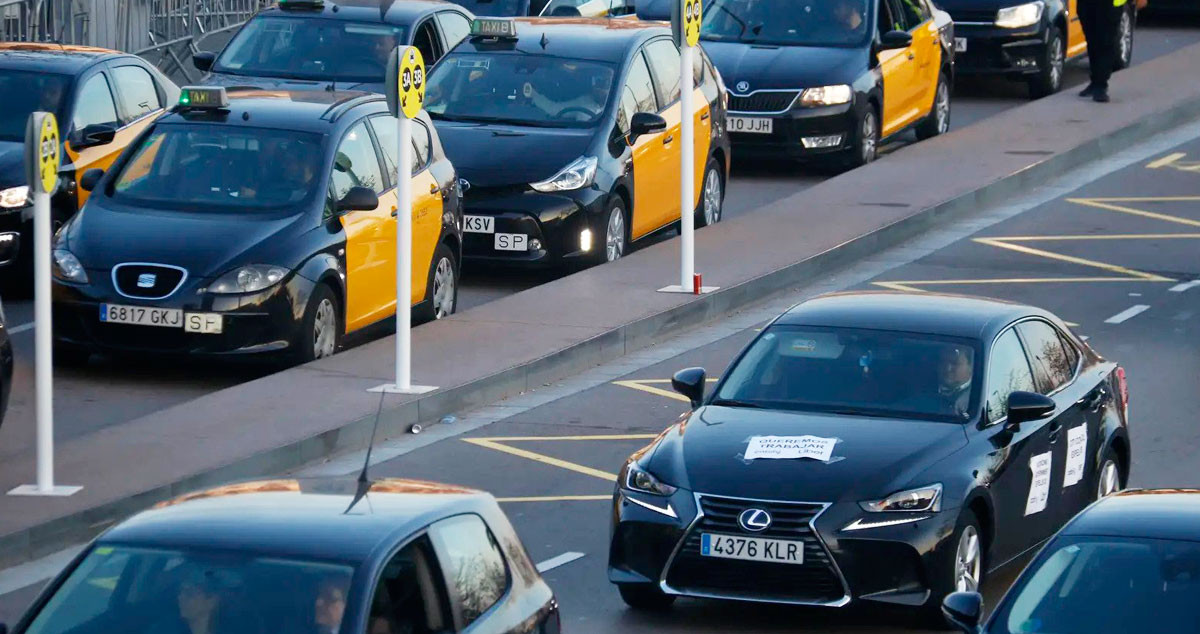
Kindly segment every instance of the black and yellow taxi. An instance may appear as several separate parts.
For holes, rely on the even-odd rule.
[[[695,185],[693,208],[699,227],[720,221],[731,154],[723,124],[725,92],[707,56],[696,54],[693,112],[683,115],[680,97],[680,56],[667,25],[633,20],[582,18],[524,18],[512,20],[475,20],[472,35],[455,49],[428,75],[426,107],[465,185],[464,256],[469,260],[506,264],[541,265],[612,261],[622,256],[632,242],[676,225],[680,218],[681,117],[694,117]]]
[[[140,135],[108,172],[89,171],[79,184],[93,192],[88,204],[60,231],[54,247],[54,307],[56,354],[79,357],[93,351],[226,355],[277,354],[303,361],[334,354],[344,335],[393,316],[396,310],[397,123],[381,94],[314,91],[227,91],[219,87],[184,88],[179,104]],[[455,311],[461,245],[461,211],[455,174],[426,116],[413,124],[412,183],[413,275],[411,304],[420,319],[442,318]]]
[[[701,34],[702,44],[731,90],[726,124],[738,154],[790,158],[853,167],[873,161],[882,142],[914,127],[919,138],[933,137],[949,129],[954,70],[953,27],[950,17],[926,0],[713,0],[705,6]]]
[[[633,0],[453,0],[480,16],[497,17],[514,17],[537,16],[560,17],[596,17],[633,15],[635,8]]]
[[[1086,56],[1087,46],[1075,0],[939,0],[939,4],[953,17],[956,27],[955,41],[960,72],[964,75],[996,75],[1027,82],[1031,96],[1040,97],[1055,93],[1062,88],[1064,63]],[[1134,26],[1136,22],[1136,2],[1116,2],[1120,9],[1116,41],[1116,64],[1118,68],[1128,67],[1132,61]]]
[[[384,92],[384,76],[389,56],[397,46],[414,46],[421,52],[426,65],[433,65],[466,35],[473,15],[461,6],[440,0],[407,0],[382,3],[378,0],[282,0],[258,13],[243,26],[220,53],[200,52],[193,55],[193,65],[207,73],[205,84],[232,87],[254,87],[291,90],[332,89]]]
[[[60,226],[86,201],[89,193],[76,186],[76,176],[91,168],[106,168],[164,107],[178,99],[178,87],[169,79],[140,57],[100,48],[32,43],[9,42],[0,44],[0,99],[0,280],[27,284],[32,274],[32,202],[25,176],[24,140],[27,122],[32,111],[55,113],[63,141],[61,186],[52,198],[53,225]]]

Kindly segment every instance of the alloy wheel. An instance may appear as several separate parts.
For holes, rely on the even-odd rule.
[[[448,258],[442,257],[438,262],[434,273],[432,302],[434,319],[441,319],[453,314],[455,306],[455,284],[454,267]]]
[[[1132,18],[1129,11],[1122,11],[1119,25],[1118,48],[1118,58],[1121,62],[1121,66],[1128,66],[1131,60],[1133,41],[1133,29]]]
[[[703,210],[705,225],[711,225],[721,220],[722,210],[722,190],[720,177],[716,169],[710,169],[706,174],[704,186]]]
[[[982,559],[979,536],[974,526],[968,524],[963,530],[958,543],[955,558],[955,590],[962,592],[972,592],[977,591],[982,571]]]
[[[862,140],[861,144],[862,158],[862,163],[869,163],[876,157],[877,137],[877,131],[876,118],[873,110],[869,110],[863,117],[861,129]]]
[[[949,86],[945,81],[941,81],[938,86],[935,106],[936,110],[937,124],[937,130],[939,134],[945,133],[949,130],[950,124],[950,111],[951,107]]]
[[[1063,74],[1065,56],[1064,45],[1061,36],[1056,34],[1053,39],[1049,53],[1049,63],[1050,83],[1054,93],[1060,88]]]
[[[1097,493],[1097,499],[1106,497],[1120,490],[1120,476],[1118,467],[1114,460],[1109,459],[1105,461],[1100,471]]]
[[[337,320],[335,308],[331,300],[326,298],[321,301],[317,308],[314,319],[312,336],[313,342],[313,358],[317,359],[330,356],[335,352]]]
[[[611,208],[606,230],[606,259],[610,262],[618,259],[623,256],[625,248],[625,238],[624,215],[621,208],[615,205]]]

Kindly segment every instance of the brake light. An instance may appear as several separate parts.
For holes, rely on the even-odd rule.
[[[1127,416],[1128,413],[1129,401],[1129,393],[1125,369],[1122,367],[1118,366],[1115,371],[1117,382],[1117,386],[1120,393],[1122,405]]]

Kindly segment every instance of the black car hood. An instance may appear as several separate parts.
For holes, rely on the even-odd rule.
[[[587,152],[595,133],[595,129],[517,127],[440,121],[434,121],[438,134],[446,154],[461,178],[465,178],[472,186],[487,187],[518,185],[545,180]]]
[[[11,187],[24,184],[26,179],[24,171],[25,167],[25,159],[24,155],[25,147],[23,143],[15,142],[0,141],[0,189]]]
[[[936,0],[935,5],[944,11],[952,14],[956,11],[994,11],[1006,7],[1015,6],[1023,3],[1023,0]]]
[[[185,268],[193,279],[214,277],[244,264],[267,264],[294,267],[301,263],[286,251],[286,245],[295,243],[295,237],[312,227],[306,213],[283,217],[263,215],[139,210],[122,209],[98,205],[92,200],[69,225],[62,244],[75,255],[89,271],[106,272],[114,265],[125,262],[142,262],[168,264]]]
[[[860,501],[886,496],[902,486],[929,484],[910,481],[938,461],[967,444],[963,425],[953,423],[861,417],[707,406],[695,411],[683,425],[683,435],[667,432],[648,463],[650,470],[665,481],[697,492],[734,497],[801,500],[817,502]],[[807,459],[758,459],[747,461],[742,457],[751,436],[810,436],[838,439],[829,462]]]
[[[791,89],[842,84],[853,84],[867,68],[868,56],[866,48],[782,46],[769,46],[730,42],[706,41],[702,44],[731,92],[738,94],[765,89]],[[749,90],[738,89],[740,82],[749,83]]]
[[[213,72],[202,83],[206,85],[222,86],[228,88],[240,87],[257,88],[267,90],[283,90],[290,91],[313,90],[328,90],[335,89],[339,91],[358,91],[382,93],[385,89],[383,82],[338,82],[307,80],[300,80],[237,75]]]

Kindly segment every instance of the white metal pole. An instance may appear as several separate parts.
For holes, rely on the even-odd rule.
[[[398,119],[398,136],[397,205],[397,301],[396,310],[397,326],[396,349],[396,389],[411,390],[411,306],[412,284],[412,152],[412,121],[401,115]]]
[[[681,262],[680,285],[682,289],[691,289],[693,285],[694,269],[694,177],[695,173],[694,142],[695,114],[693,103],[694,80],[693,69],[695,49],[685,43],[681,48],[680,84],[681,88],[681,209]]]
[[[51,254],[52,247],[50,198],[49,194],[39,192],[34,194],[35,321],[35,356],[37,452],[37,491],[42,494],[48,494],[54,491],[54,479],[52,369]]]

